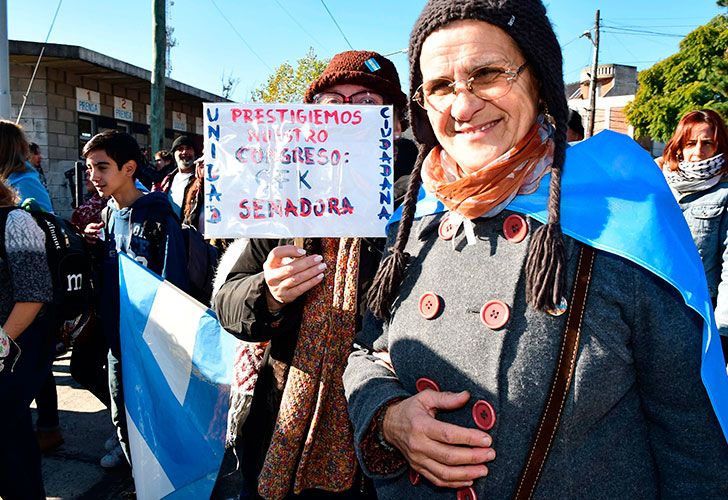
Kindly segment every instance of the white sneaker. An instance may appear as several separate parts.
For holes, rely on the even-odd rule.
[[[115,434],[110,437],[104,442],[104,449],[108,452],[119,446],[119,443],[118,438]]]
[[[100,465],[104,468],[115,468],[127,464],[126,459],[122,450],[121,445],[116,444],[118,445],[110,451],[106,455],[102,457],[100,461]]]

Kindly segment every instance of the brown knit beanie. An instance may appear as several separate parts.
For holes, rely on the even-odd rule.
[[[555,309],[565,295],[565,255],[560,224],[560,178],[565,157],[568,110],[563,82],[561,49],[541,0],[428,0],[411,32],[409,50],[410,72],[410,93],[414,93],[422,83],[420,60],[422,45],[430,34],[452,22],[462,20],[479,20],[501,28],[514,40],[528,62],[540,89],[540,97],[545,109],[555,120],[556,128],[554,135],[555,147],[548,205],[548,223],[534,232],[526,265],[526,290],[529,304],[539,310]],[[406,241],[409,237],[418,192],[421,182],[420,174],[422,163],[437,141],[425,111],[410,99],[409,104],[410,118],[419,153],[402,207],[402,216],[396,240],[388,256],[381,264],[368,296],[369,307],[378,318],[388,318],[399,284],[403,278],[408,257],[404,252]]]
[[[406,129],[408,125],[407,116],[407,96],[402,92],[398,73],[393,63],[385,57],[373,51],[347,51],[335,55],[331,60],[324,71],[309,87],[304,96],[304,103],[312,103],[315,96],[328,88],[338,84],[355,84],[364,86],[382,95],[386,104],[392,104],[395,108],[402,123],[402,130]]]

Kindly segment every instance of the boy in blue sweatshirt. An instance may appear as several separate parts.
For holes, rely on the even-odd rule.
[[[101,317],[101,327],[109,343],[108,365],[112,420],[116,428],[119,446],[112,446],[113,440],[108,443],[109,453],[101,459],[101,466],[115,467],[124,463],[124,458],[131,464],[123,396],[119,317],[118,252],[123,252],[183,290],[188,290],[186,251],[181,228],[164,193],[144,193],[135,185],[136,171],[144,162],[138,143],[131,135],[113,130],[95,135],[84,147],[82,152],[90,179],[100,196],[111,198],[103,214],[103,222],[87,224],[84,232],[88,242],[95,243],[99,274],[100,287],[98,310]]]

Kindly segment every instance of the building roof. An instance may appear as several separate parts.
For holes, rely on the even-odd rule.
[[[79,46],[49,43],[45,45],[41,64],[46,67],[53,67],[65,71],[70,70],[81,76],[90,77],[116,85],[122,85],[140,90],[149,90],[149,85],[151,81],[151,72],[139,67]],[[169,98],[181,101],[188,100],[210,102],[229,102],[229,100],[219,96],[166,77],[165,87]],[[37,42],[10,40],[9,44],[10,62],[24,64],[35,64],[44,44]]]

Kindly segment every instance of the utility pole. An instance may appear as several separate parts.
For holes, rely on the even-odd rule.
[[[594,47],[593,62],[590,81],[590,93],[589,112],[587,132],[586,137],[592,137],[594,133],[596,106],[597,76],[600,33],[600,10],[597,10],[595,20],[595,35],[592,41]]]
[[[10,88],[9,65],[9,48],[8,33],[7,10],[7,0],[0,0],[0,118],[6,119],[10,119]]]
[[[152,154],[163,148],[163,144],[165,129],[165,92],[166,44],[167,37],[166,28],[166,0],[152,0],[153,4],[153,56],[151,90],[151,110],[150,117],[151,139],[150,147]]]

